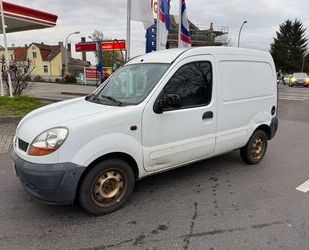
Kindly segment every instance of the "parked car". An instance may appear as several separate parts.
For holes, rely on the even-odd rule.
[[[43,202],[61,204],[68,204],[76,200],[89,212],[95,214],[105,214],[120,208],[128,199],[132,192],[136,180],[155,174],[239,149],[241,157],[247,164],[258,164],[266,153],[268,141],[275,136],[278,126],[276,72],[272,57],[269,53],[235,48],[211,47],[200,47],[188,49],[173,49],[147,54],[133,59],[117,71],[94,92],[89,96],[65,101],[43,107],[32,112],[23,118],[17,128],[12,150],[12,157],[17,174],[22,184],[29,193]]]
[[[289,81],[289,85],[290,87],[297,86],[308,87],[309,85],[309,78],[307,74],[305,73],[294,73],[290,79]]]
[[[288,85],[291,77],[292,77],[292,75],[286,74],[283,79],[283,83],[284,85]]]

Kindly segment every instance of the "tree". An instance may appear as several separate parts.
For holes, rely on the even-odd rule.
[[[124,64],[124,60],[123,55],[121,51],[103,51],[103,63],[104,67],[113,67],[115,63],[117,63]],[[92,37],[94,41],[104,41],[104,36],[102,32],[98,30],[96,30],[92,33],[91,37]],[[99,52],[97,51],[96,50],[95,55],[98,61],[99,56]],[[114,40],[115,43],[117,43],[117,40]],[[111,39],[107,39],[105,40],[109,40]]]
[[[288,20],[281,24],[278,31],[276,32],[276,36],[273,43],[272,42],[270,52],[274,59],[277,69],[286,72],[293,73],[291,72],[301,71],[302,66],[303,58],[307,50],[308,40],[305,33],[306,31],[301,21],[295,19],[294,21]]]
[[[29,83],[31,80],[31,74],[33,70],[30,59],[24,62],[18,62],[14,61],[12,65],[10,65],[10,67],[9,71],[5,71],[5,58],[3,55],[0,59],[0,63],[4,81],[5,81],[7,89],[9,89],[8,76],[7,74],[10,74],[12,82],[12,91],[14,96],[16,95],[20,95],[27,89],[31,88],[31,86]]]

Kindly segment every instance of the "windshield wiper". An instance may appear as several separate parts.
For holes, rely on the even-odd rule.
[[[85,100],[89,101],[90,100],[96,95],[93,93],[91,94],[90,94],[87,96],[86,96]]]
[[[102,95],[104,96],[100,96],[100,98],[104,98],[110,100],[115,103],[119,106],[123,105],[121,104],[123,103],[113,97],[109,96],[106,96]]]

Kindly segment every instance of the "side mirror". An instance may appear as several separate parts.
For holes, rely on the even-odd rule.
[[[163,110],[165,106],[164,101],[161,99],[157,99],[154,104],[153,111],[157,114],[162,114],[163,112]]]
[[[180,101],[180,96],[178,95],[172,94],[168,94],[162,99],[157,99],[154,105],[153,109],[156,114],[162,114],[164,110],[165,109],[169,107],[173,108],[171,109],[176,109],[180,107],[181,102]]]

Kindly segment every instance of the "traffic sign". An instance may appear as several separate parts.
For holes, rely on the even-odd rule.
[[[126,41],[124,40],[114,40],[112,41],[103,41],[101,44],[103,52],[104,51],[121,51],[126,50]],[[79,43],[75,45],[75,48],[76,52],[98,51],[97,46],[98,42],[87,42],[83,43]]]

